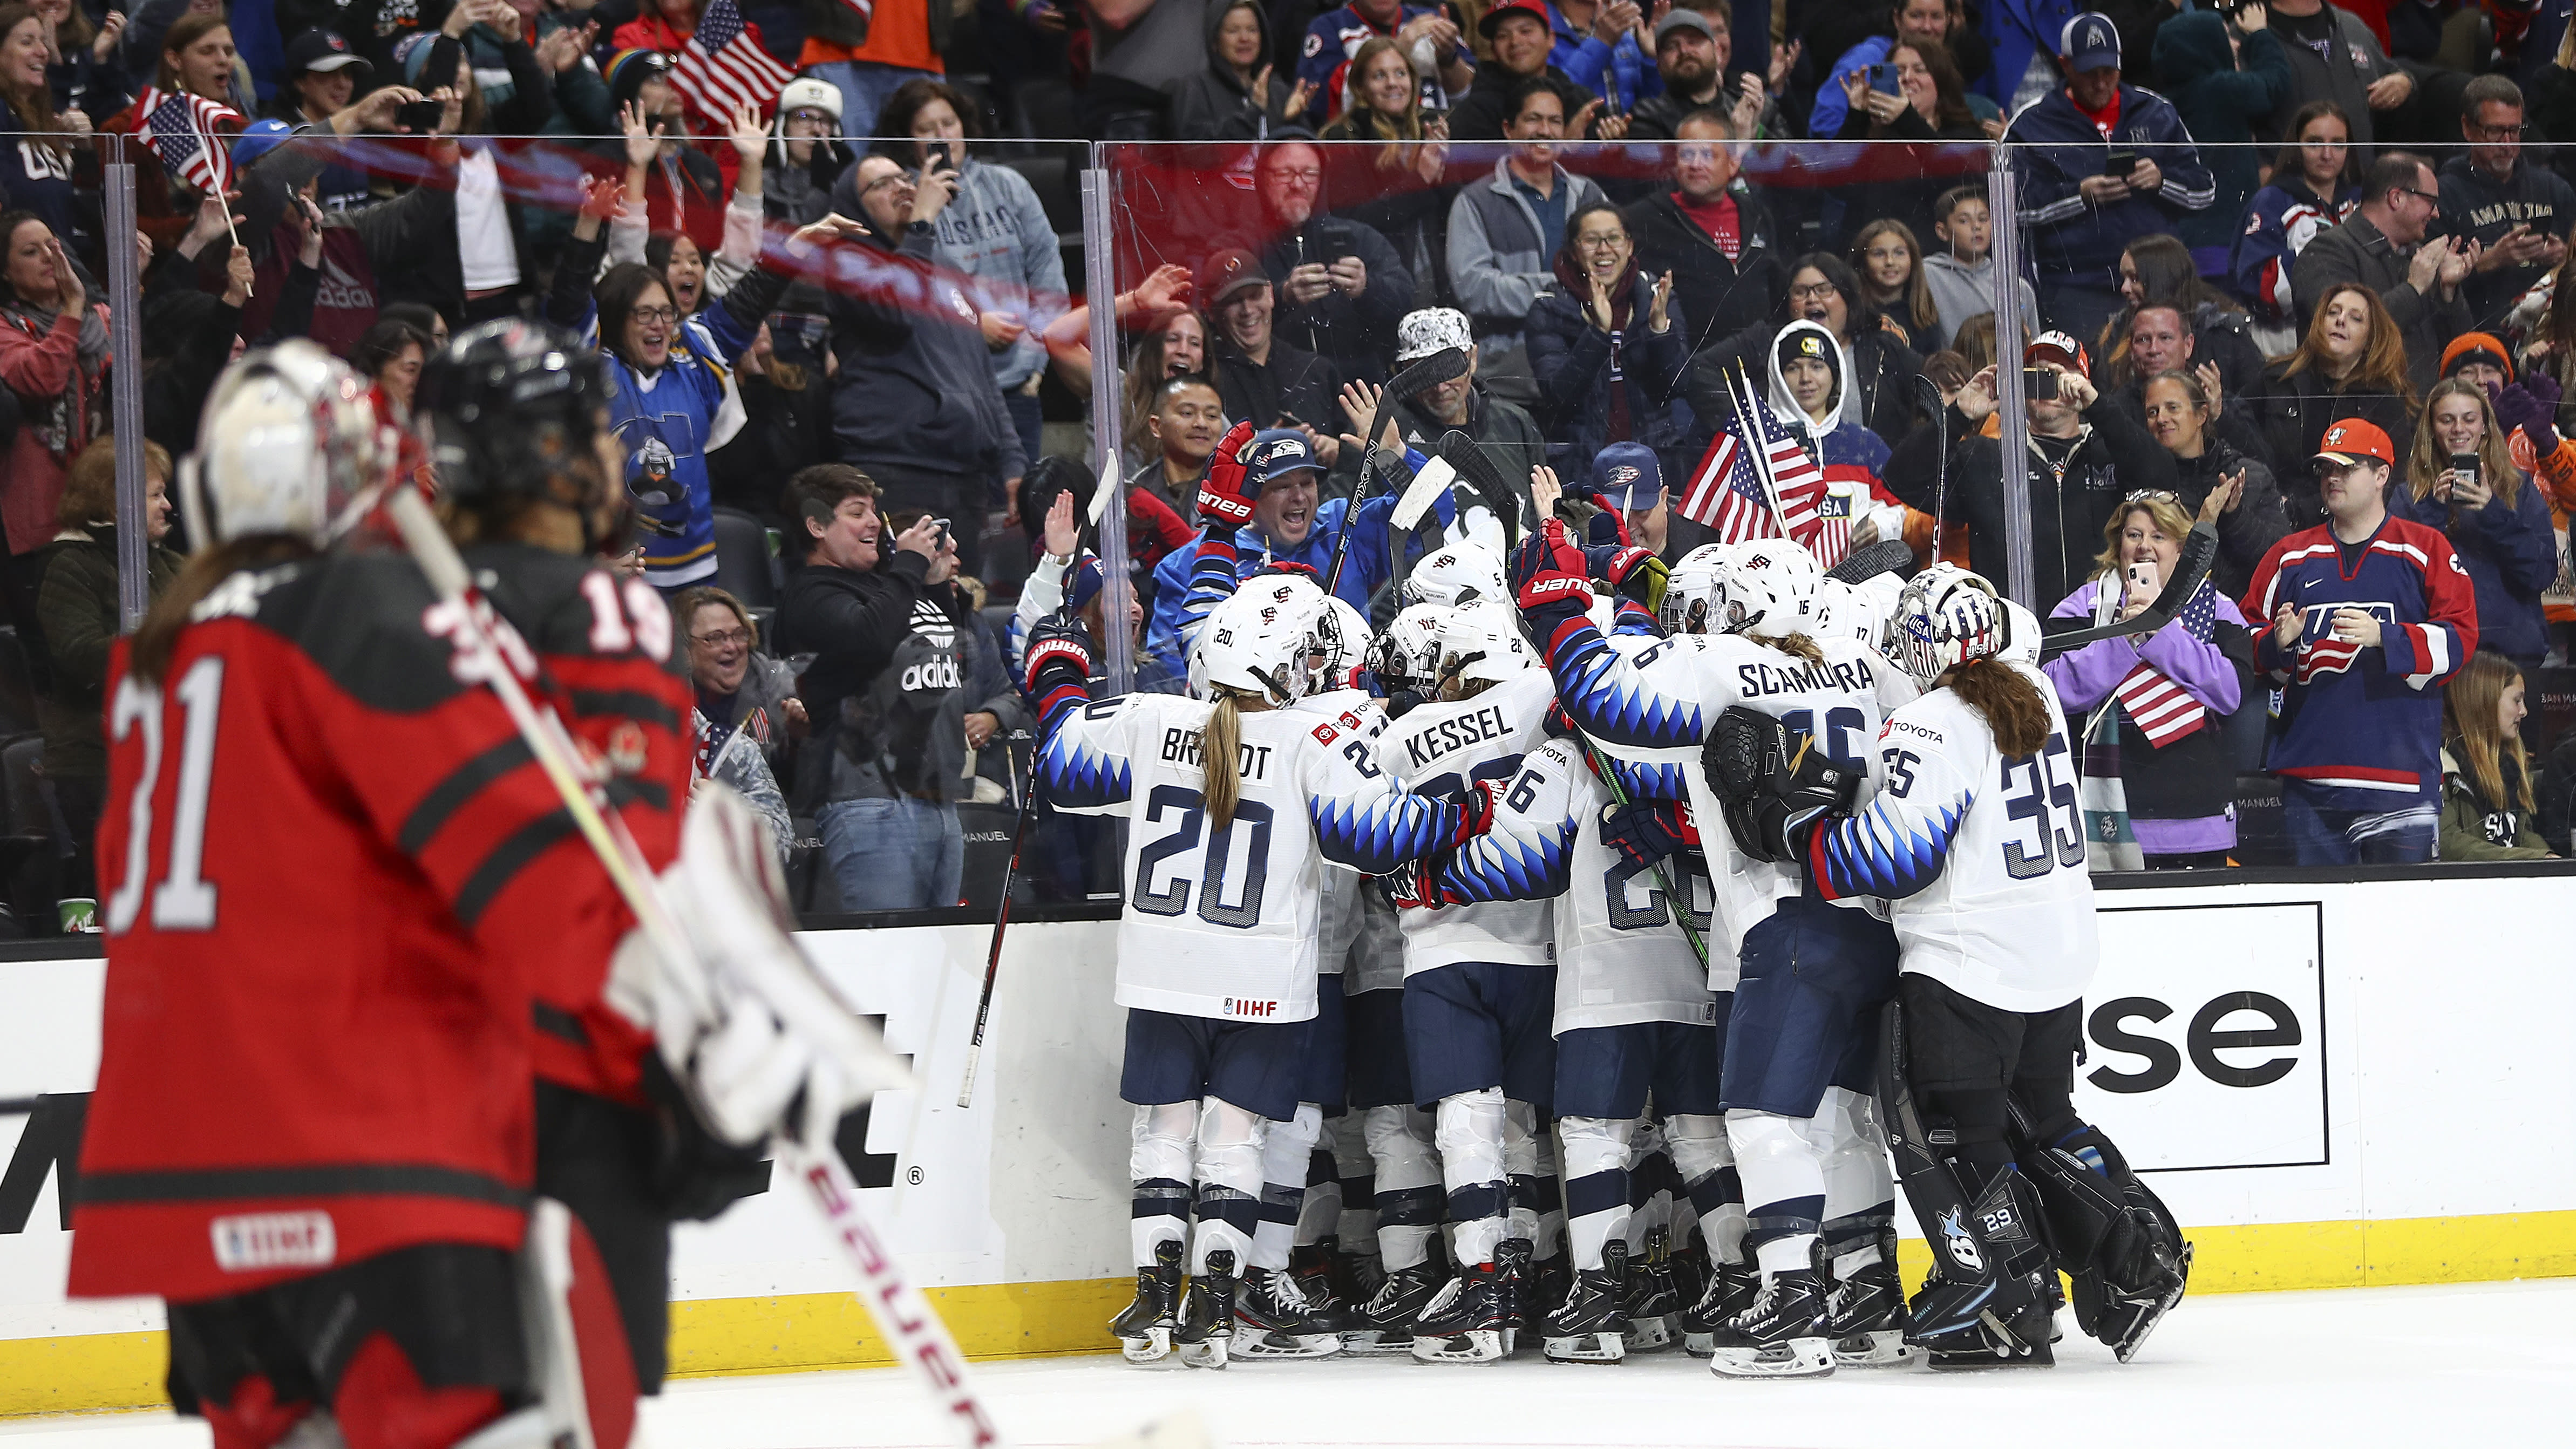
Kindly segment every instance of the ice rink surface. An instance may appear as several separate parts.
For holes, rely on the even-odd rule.
[[[2126,1367],[2070,1329],[2055,1370],[1969,1374],[1847,1370],[1818,1382],[1723,1383],[1678,1351],[1604,1367],[1550,1366],[1531,1357],[1480,1369],[1352,1359],[1241,1365],[1220,1372],[1132,1369],[1111,1356],[993,1364],[978,1376],[1013,1444],[1062,1446],[1115,1437],[1186,1404],[1198,1410],[1217,1444],[1243,1449],[1375,1445],[1420,1449],[1533,1449],[1537,1446],[1723,1446],[1727,1449],[1934,1449],[1938,1446],[2201,1449],[2217,1446],[2527,1446],[2576,1442],[2576,1279],[2507,1284],[2224,1295],[2187,1300]],[[945,1445],[912,1378],[897,1369],[707,1379],[676,1384],[646,1414],[649,1449],[835,1449]],[[0,1421],[0,1449],[204,1449],[205,1428],[164,1413]]]

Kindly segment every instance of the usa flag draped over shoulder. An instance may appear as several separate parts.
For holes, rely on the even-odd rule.
[[[1784,521],[1788,537],[1813,551],[1824,523],[1818,508],[1827,488],[1823,473],[1755,388],[1730,385],[1736,401],[1735,422],[1719,431],[1684,492],[1682,514],[1718,532],[1720,543],[1781,536]],[[1737,432],[1749,417],[1761,441],[1758,449],[1748,446]],[[1768,497],[1764,487],[1765,474],[1773,485]],[[1774,515],[1770,498],[1778,499],[1778,517]]]
[[[157,87],[148,87],[138,104],[144,132],[166,170],[201,192],[218,193],[230,190],[231,166],[228,146],[215,128],[221,121],[242,122],[240,113],[226,105],[183,92],[164,92]]]
[[[771,115],[780,92],[795,76],[750,39],[735,0],[709,0],[694,33],[682,47],[670,77],[690,108],[712,123],[725,124],[745,105],[754,108],[765,118]]]
[[[2151,665],[2141,661],[2113,690],[2131,719],[2153,747],[2162,748],[2201,729],[2206,720],[2206,707]],[[2215,629],[2217,595],[2214,586],[2205,581],[2175,616],[2198,642],[2208,643]],[[2106,579],[2102,587],[2113,587],[2113,580]]]

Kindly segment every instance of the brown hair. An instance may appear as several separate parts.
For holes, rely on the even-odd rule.
[[[2480,411],[2483,427],[2477,450],[2484,482],[2509,508],[2516,507],[2523,480],[2522,470],[2512,461],[2508,437],[2499,427],[2485,391],[2459,377],[2449,377],[2437,382],[2425,398],[2408,461],[2408,486],[2413,499],[2424,501],[2447,466],[2449,454],[2438,443],[2433,425],[2433,411],[2442,398],[2456,395],[2474,399]]]
[[[2517,803],[2505,790],[2500,760],[2509,755],[2516,767],[2520,806],[2525,812],[2536,809],[2528,758],[2520,734],[2501,729],[2498,705],[2505,688],[2522,677],[2519,667],[2497,653],[2484,650],[2476,651],[2444,690],[2445,735],[2485,800],[2502,806]]]
[[[230,29],[228,17],[223,13],[187,14],[170,27],[164,37],[156,84],[163,90],[180,90],[178,71],[170,57],[182,53],[215,29]],[[228,103],[228,97],[207,97],[203,98]]]
[[[2337,297],[2348,294],[2360,297],[2369,320],[2369,332],[2364,352],[2347,380],[2352,385],[2335,389],[2345,395],[2376,393],[2397,398],[2411,411],[2418,403],[2409,375],[2402,333],[2382,302],[2368,287],[2353,282],[2332,286],[2319,300],[2316,312],[2300,344],[2279,375],[2285,379],[2313,367],[2322,375],[2326,375],[2325,312]]]
[[[814,540],[809,530],[801,525],[805,519],[818,517],[827,522],[842,501],[850,497],[877,498],[880,491],[877,484],[860,470],[845,463],[824,463],[807,466],[790,477],[782,496],[783,512],[799,521],[793,535],[809,553]]]
[[[1324,130],[1320,139],[1387,140],[1420,141],[1424,134],[1418,75],[1403,113],[1391,115],[1378,110],[1364,99],[1360,81],[1379,55],[1392,52],[1405,62],[1409,74],[1413,71],[1410,58],[1394,39],[1386,36],[1370,36],[1353,55],[1346,70],[1353,100],[1344,114]],[[1405,153],[1382,151],[1375,160],[1379,169],[1395,169],[1409,163]]]
[[[713,586],[696,586],[684,590],[672,598],[670,606],[677,629],[683,641],[689,641],[691,621],[700,609],[711,605],[729,609],[751,636],[751,648],[758,649],[760,640],[758,625],[741,602],[727,590]]]
[[[2358,160],[2363,148],[2352,145],[2353,129],[2349,115],[2333,100],[2310,101],[2294,113],[2275,158],[2275,173],[2304,183],[2305,177],[2301,139],[2308,124],[2322,118],[2332,118],[2344,126],[2346,154],[2336,181],[2343,186],[2355,185]],[[2325,200],[2338,201],[2341,197],[2330,195]]]
[[[2033,755],[2046,745],[2049,732],[2049,717],[2046,699],[2030,679],[2009,664],[1991,657],[1967,662],[1947,672],[1946,685],[1987,720],[1999,752],[2008,760]]]
[[[193,610],[218,585],[233,574],[315,556],[317,551],[304,539],[288,534],[257,534],[231,540],[193,555],[167,589],[154,601],[133,635],[129,656],[133,675],[149,685],[158,685],[165,674],[180,634],[190,624]]]
[[[39,133],[63,133],[65,129],[55,115],[49,82],[41,82],[31,89],[23,91],[12,82],[0,79],[0,97],[14,113],[19,127],[24,131]],[[42,25],[45,19],[31,6],[24,3],[0,4],[0,38],[4,38],[23,21],[33,19]],[[59,156],[67,153],[61,142],[40,142]],[[71,9],[77,16],[82,7],[76,2]]]
[[[1951,346],[1963,359],[1971,377],[1986,368],[1997,365],[1997,317],[1990,311],[1974,315],[1962,321],[1952,336]]]
[[[1211,689],[1215,703],[1199,735],[1204,781],[1202,795],[1213,832],[1222,832],[1230,827],[1241,798],[1240,757],[1241,719],[1240,694],[1217,685]]]
[[[1897,50],[1913,50],[1934,79],[1936,90],[1934,126],[1955,128],[1976,125],[1976,118],[1966,101],[1966,83],[1958,65],[1944,42],[1929,42],[1906,38],[1891,46],[1887,58],[1892,64]],[[1873,134],[1883,129],[1874,124]],[[1901,0],[1896,9],[1904,8]]]
[[[104,436],[91,441],[72,461],[57,513],[57,524],[66,527],[79,527],[91,524],[113,524],[116,520],[115,440]],[[156,474],[167,483],[173,474],[170,454],[160,444],[146,440],[144,451],[147,478]]]
[[[1940,317],[1925,279],[1922,247],[1911,229],[1904,222],[1891,218],[1882,218],[1865,224],[1855,236],[1850,249],[1850,260],[1865,292],[1875,285],[1864,259],[1872,242],[1880,236],[1891,235],[1903,242],[1909,254],[1908,277],[1898,301],[1904,314],[1900,319],[1918,328],[1936,328]]]
[[[2146,513],[2156,528],[2180,546],[2191,530],[2192,520],[2175,498],[2158,496],[2122,503],[2106,521],[2103,531],[2105,549],[2096,558],[2095,578],[2103,578],[2118,572],[2121,568],[2120,541],[2132,513]]]

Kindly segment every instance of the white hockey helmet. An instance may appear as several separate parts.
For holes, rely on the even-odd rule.
[[[1204,696],[1219,688],[1264,697],[1276,706],[1293,703],[1313,690],[1313,657],[1339,654],[1341,626],[1334,619],[1321,590],[1308,580],[1288,575],[1266,575],[1247,580],[1206,618],[1193,650],[1190,671],[1193,688]]]
[[[1717,565],[1732,546],[1713,542],[1693,549],[1671,568],[1661,603],[1660,621],[1670,634],[1702,634],[1710,632],[1710,620],[1715,616]]]
[[[1439,678],[1444,682],[1455,677],[1463,685],[1487,685],[1503,682],[1540,665],[1537,657],[1520,632],[1517,616],[1509,604],[1499,599],[1480,599],[1450,610],[1441,621],[1439,632]]]
[[[1818,621],[1814,632],[1817,637],[1850,637],[1876,653],[1885,653],[1888,618],[1904,583],[1895,574],[1880,574],[1855,585],[1827,576],[1822,580],[1817,598]]]
[[[1475,598],[1507,601],[1510,597],[1503,557],[1490,546],[1472,539],[1446,545],[1415,566],[1406,576],[1403,591],[1407,603],[1425,602],[1454,606]]]
[[[1333,625],[1332,653],[1320,663],[1320,678],[1328,683],[1321,687],[1335,687],[1353,669],[1361,666],[1371,640],[1371,633],[1365,616],[1354,606],[1337,596],[1327,594],[1323,599]]]
[[[2007,645],[2008,618],[2001,600],[1987,579],[1953,565],[1937,562],[1910,580],[1899,597],[1890,618],[1890,657],[1926,690],[1947,670],[1962,663],[1999,655]]]
[[[1416,603],[1401,610],[1374,643],[1370,652],[1370,666],[1388,693],[1408,688],[1428,694],[1437,684],[1440,655],[1440,628],[1450,608],[1436,603]]]
[[[2040,664],[2041,644],[2044,631],[2037,617],[2017,602],[2007,597],[1999,597],[1999,602],[2005,614],[2007,627],[2005,643],[1998,653],[1999,658],[2036,667]]]
[[[218,378],[202,411],[198,447],[179,468],[180,499],[197,549],[255,534],[290,534],[318,547],[328,544],[364,514],[364,503],[391,479],[398,453],[398,435],[379,420],[363,377],[312,341],[297,339],[245,354]]]

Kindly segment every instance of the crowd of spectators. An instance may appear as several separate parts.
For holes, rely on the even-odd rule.
[[[598,339],[643,526],[626,563],[671,596],[698,686],[707,772],[755,795],[851,910],[955,904],[968,832],[959,809],[1013,798],[1010,601],[1098,610],[1090,351],[1063,139],[1112,143],[1116,268],[1121,487],[1140,681],[1184,687],[1174,634],[1195,482],[1227,427],[1250,421],[1278,463],[1243,542],[1246,559],[1310,563],[1382,622],[1402,553],[1527,526],[1531,475],[1615,476],[1613,497],[1669,558],[1715,536],[1675,507],[1744,398],[1761,395],[1827,477],[1836,551],[1887,538],[2009,578],[2007,532],[2027,523],[2034,611],[2069,629],[2120,621],[2151,602],[2196,525],[2219,536],[2210,596],[2156,633],[2090,644],[2050,666],[2088,743],[2115,747],[2146,864],[2211,865],[2238,848],[2239,776],[2272,776],[2297,860],[2326,864],[2566,849],[2576,749],[2554,750],[2537,692],[2575,622],[2564,522],[2576,494],[2576,290],[2566,280],[2576,144],[2576,31],[2527,0],[2029,3],[2025,0],[1351,0],[875,0],[291,0],[237,9],[217,0],[0,4],[0,582],[43,716],[45,799],[66,842],[96,813],[98,647],[113,618],[108,248],[135,248],[148,469],[165,481],[216,373],[242,347],[304,334],[351,359],[399,426],[424,358],[474,321],[539,315]],[[1514,498],[1442,498],[1418,538],[1389,537],[1390,495],[1354,499],[1371,414],[1418,460],[1455,429],[1483,447]],[[168,117],[203,102],[230,178],[212,195]],[[1406,397],[1377,392],[1403,365],[1455,345],[1468,373]],[[132,165],[138,236],[106,233],[103,165]],[[2030,453],[2004,458],[1997,403],[2019,379]],[[2008,146],[2018,214],[1991,211],[1991,143]],[[710,89],[709,70],[775,77],[750,96]],[[61,864],[58,895],[86,896],[86,859]],[[1996,357],[1999,300],[2028,346]],[[1998,272],[2000,229],[2018,236],[2022,276]]]

